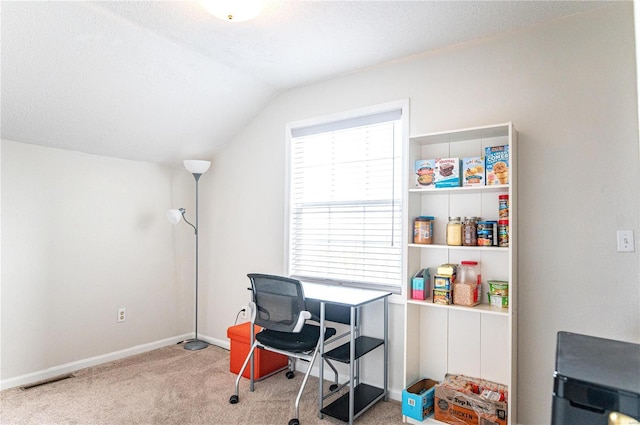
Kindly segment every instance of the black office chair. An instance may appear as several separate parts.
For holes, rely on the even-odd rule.
[[[239,386],[240,380],[249,362],[253,360],[253,352],[258,348],[282,354],[289,357],[289,370],[286,375],[289,379],[293,377],[296,359],[310,362],[295,401],[295,417],[289,421],[289,425],[299,425],[299,402],[314,363],[319,351],[320,341],[320,326],[306,322],[311,319],[318,321],[307,309],[301,283],[297,280],[279,276],[260,274],[248,274],[252,286],[253,300],[250,304],[252,319],[252,324],[265,328],[255,335],[255,339],[238,375],[235,384],[235,393],[230,398],[229,403],[236,404],[239,400]],[[325,328],[324,340],[331,338],[337,331],[333,328]],[[250,379],[250,390],[253,391],[254,379],[252,372]]]

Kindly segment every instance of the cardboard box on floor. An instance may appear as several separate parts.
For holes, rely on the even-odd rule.
[[[429,379],[421,379],[402,391],[402,411],[403,415],[422,421],[428,417],[433,416],[434,406],[434,387],[439,382]]]
[[[435,419],[449,424],[460,425],[507,425],[507,402],[501,401],[492,401],[473,393],[464,393],[451,388],[446,387],[446,380],[445,383],[435,386]]]

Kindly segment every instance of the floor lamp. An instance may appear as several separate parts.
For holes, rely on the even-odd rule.
[[[184,348],[188,350],[199,350],[207,347],[208,343],[198,339],[198,199],[198,183],[201,175],[208,171],[211,164],[210,161],[196,160],[184,160],[183,162],[186,169],[195,177],[196,187],[195,225],[186,220],[184,208],[168,210],[167,214],[167,218],[172,224],[176,224],[182,219],[194,229],[195,235],[195,338],[184,345]]]

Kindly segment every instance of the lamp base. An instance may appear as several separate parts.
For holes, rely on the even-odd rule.
[[[201,340],[195,339],[184,344],[184,349],[193,351],[207,348],[209,344],[206,342]]]

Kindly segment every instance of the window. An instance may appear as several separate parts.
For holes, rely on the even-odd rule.
[[[392,108],[388,105],[337,119],[294,124],[287,127],[290,138],[289,152],[288,273],[299,279],[369,287],[380,287],[400,293],[402,278],[402,189],[403,104],[393,103]]]

